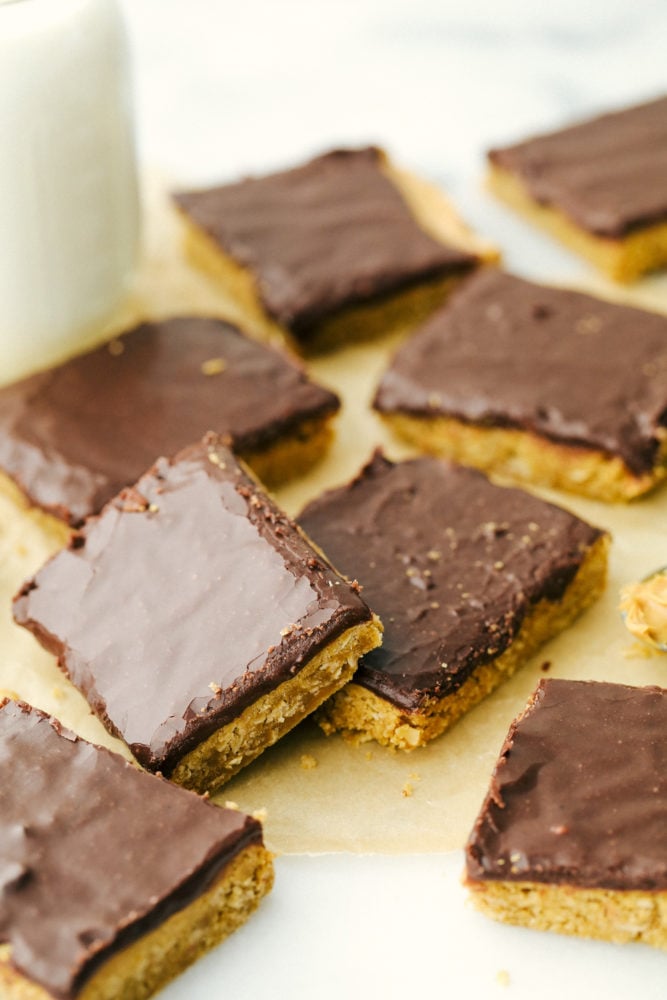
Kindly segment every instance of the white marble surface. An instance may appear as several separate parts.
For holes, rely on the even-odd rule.
[[[548,5],[529,0],[470,0],[460,3],[426,0],[250,0],[234,4],[220,0],[124,0],[134,55],[139,145],[143,163],[162,170],[175,184],[192,185],[291,163],[333,144],[380,142],[405,164],[444,184],[471,223],[502,246],[507,266],[523,274],[556,282],[584,282],[589,274],[584,264],[495,205],[481,187],[484,148],[581,116],[667,91],[667,4],[662,0],[562,0]],[[279,859],[276,890],[259,915],[233,939],[168,989],[164,998],[292,998],[457,996],[521,998],[602,995],[611,1000],[636,995],[648,1000],[664,996],[664,956],[639,947],[625,949],[494,926],[468,910],[458,883],[459,855],[399,858],[309,857]]]

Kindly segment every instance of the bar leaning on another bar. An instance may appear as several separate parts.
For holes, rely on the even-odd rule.
[[[322,707],[319,717],[325,731],[339,730],[407,750],[423,744],[442,733],[528,660],[538,647],[567,626],[600,595],[605,583],[608,535],[559,508],[520,491],[493,486],[480,473],[427,457],[394,465],[378,453],[353,482],[312,502],[299,517],[300,523],[340,570],[361,580],[365,596],[384,621],[384,644],[364,657],[353,680]]]
[[[553,486],[606,501],[627,501],[648,491],[667,477],[667,316],[615,304],[577,292],[534,284],[489,268],[472,278],[400,348],[379,386],[373,405],[395,431],[422,449],[522,482]]]
[[[667,266],[667,96],[657,100],[602,116],[507,147],[490,150],[489,186],[498,196],[618,281],[629,282],[649,271]]]
[[[427,183],[392,166],[383,150],[369,148],[332,151],[292,169],[205,190],[179,193],[174,197],[186,224],[186,245],[194,262],[216,277],[242,307],[245,326],[263,336],[280,335],[309,353],[385,333],[399,327],[414,326],[443,300],[457,281],[481,262],[498,258],[496,250],[470,234],[441,193]]]
[[[0,802],[0,994],[4,1000],[145,1000],[245,921],[274,882],[271,856],[263,846],[261,824],[242,813],[217,807],[187,791],[139,770],[116,755],[76,737],[51,718],[23,703],[0,702],[0,752],[4,768]]]
[[[637,688],[618,684],[550,679],[541,681],[523,714],[511,726],[466,849],[467,867],[466,883],[478,908],[488,916],[518,925],[619,942],[637,941],[667,949],[667,691],[656,687]]]
[[[60,665],[110,731],[125,741],[143,766],[197,791],[213,791],[316,708],[352,676],[359,657],[381,642],[381,626],[352,584],[340,577],[250,476],[216,435],[211,435],[170,459],[162,458],[130,489],[124,491],[75,535],[69,548],[54,556],[15,599],[14,616],[58,657]]]

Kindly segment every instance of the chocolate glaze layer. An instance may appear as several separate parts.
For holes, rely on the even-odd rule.
[[[59,663],[111,731],[125,740],[144,767],[167,773],[183,755],[261,696],[298,672],[310,658],[348,628],[371,618],[371,613],[356,591],[317,554],[294,525],[245,473],[214,434],[170,460],[162,458],[137,483],[105,507],[100,517],[90,519],[68,548],[54,557],[22,590],[14,604],[14,617],[59,657]]]
[[[74,737],[54,720],[25,705],[9,702],[0,707],[0,755],[3,777],[0,789],[0,941],[11,944],[11,966],[61,1000],[75,998],[86,981],[104,961],[197,899],[245,846],[262,843],[260,823],[239,812],[217,808],[198,796],[138,770],[114,754]]]
[[[298,521],[341,571],[355,576],[363,583],[364,595],[384,623],[383,645],[363,657],[354,680],[401,708],[416,712],[459,688],[478,665],[494,659],[509,646],[530,609],[542,598],[558,601],[574,577],[588,548],[602,533],[563,510],[518,490],[495,487],[479,473],[427,457],[394,465],[378,453],[350,485],[323,495],[304,510]]]
[[[656,687],[637,688],[618,684],[551,679],[541,681],[524,715],[512,724],[491,781],[490,789],[467,845],[467,869],[470,879],[522,881],[629,890],[667,890],[667,691]]]
[[[562,130],[539,136],[509,147],[490,151],[489,158],[493,164],[519,176],[534,199],[539,203],[557,208],[586,230],[598,236],[619,239],[638,228],[667,220],[667,96],[657,100],[592,119]]]
[[[172,454],[210,430],[231,435],[235,447],[243,453],[272,446],[280,437],[295,432],[302,422],[336,412],[340,403],[334,394],[310,382],[302,368],[284,355],[250,339],[220,319],[184,317],[144,324],[108,345],[0,390],[0,467],[17,481],[32,502],[75,524],[96,511],[123,487],[135,481],[160,454]]]
[[[474,276],[400,349],[380,385],[373,405],[383,413],[406,413],[423,418],[446,416],[483,426],[518,428],[566,445],[594,449],[621,458],[631,472],[638,475],[653,470],[667,425],[667,317],[611,303],[576,292],[537,285],[490,268]]]
[[[262,303],[269,315],[301,337],[307,337],[316,322],[341,310],[428,279],[466,270],[476,264],[476,258],[454,247],[441,244],[420,228],[398,190],[381,170],[383,155],[376,147],[356,150],[337,150],[315,158],[301,167],[212,189],[178,194],[175,199],[183,211],[229,255],[254,274]]]

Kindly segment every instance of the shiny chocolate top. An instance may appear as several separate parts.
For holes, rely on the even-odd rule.
[[[536,201],[559,210],[588,232],[604,238],[621,238],[637,228],[667,220],[667,96],[655,101],[599,117],[556,132],[536,137],[507,148],[491,150],[489,157],[493,164],[518,176]]]
[[[15,619],[35,633],[45,647],[57,654],[62,667],[111,731],[124,739],[144,766],[167,773],[186,752],[261,696],[298,672],[313,655],[350,627],[371,618],[371,613],[354,589],[315,552],[294,525],[241,469],[232,455],[212,434],[203,443],[186,449],[173,460],[162,459],[130,489],[124,491],[95,518],[90,519],[68,549],[55,556],[22,590],[14,605]]]
[[[621,458],[632,473],[640,475],[654,468],[667,427],[667,317],[615,304],[572,291],[537,285],[490,268],[470,279],[399,351],[376,392],[375,407],[385,413],[405,413],[424,418],[446,416],[482,426],[519,428],[563,444],[596,450]]]
[[[364,587],[364,595],[384,623],[383,646],[364,656],[354,680],[403,709],[415,710],[458,689],[478,665],[495,658],[509,646],[532,606],[543,597],[558,601],[576,573],[588,548],[602,533],[570,514],[521,491],[493,486],[482,474],[427,457],[394,465],[378,453],[351,485],[325,494],[306,508],[298,521],[341,571],[358,579]]]
[[[294,433],[301,422],[335,412],[339,404],[336,395],[310,382],[299,365],[282,354],[246,337],[229,324],[214,318],[185,317],[141,325],[121,338],[57,367],[0,390],[0,468],[14,478],[34,503],[75,524],[96,511],[123,487],[135,481],[160,454],[172,454],[210,430],[229,434],[240,453],[271,446],[282,435]]]
[[[249,844],[262,842],[260,823],[238,812],[220,809],[189,792],[139,770],[116,755],[77,738],[42,713],[17,703],[7,702],[0,709],[0,755],[3,777],[0,787],[0,941],[11,946],[10,962],[15,969],[60,1000],[74,998],[88,979],[105,960],[156,927],[204,893],[233,857]]]
[[[627,890],[667,890],[667,691],[656,687],[636,688],[618,684],[550,679],[540,683],[524,715],[512,724],[493,775],[490,789],[467,845],[467,872],[472,880],[511,880]]]
[[[375,148],[329,152],[297,168],[212,189],[179,194],[175,198],[183,211],[233,258],[255,275],[258,292],[268,314],[299,336],[307,337],[316,322],[342,309],[422,281],[469,269],[477,259],[456,247],[442,245],[419,227],[403,198],[382,169],[383,154]]]

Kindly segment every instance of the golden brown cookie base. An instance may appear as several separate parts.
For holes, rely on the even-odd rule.
[[[442,304],[464,274],[424,282],[366,304],[344,308],[334,316],[320,322],[306,343],[299,344],[298,349],[310,355],[329,350],[343,343],[366,340],[404,328],[417,326],[436,308]],[[243,315],[243,326],[246,331],[264,340],[286,344],[296,350],[298,344],[291,333],[269,317],[259,299],[253,274],[223,252],[213,239],[181,213],[185,224],[185,253],[193,264],[220,282],[236,301]],[[383,169],[401,192],[420,225],[436,239],[478,255],[485,263],[498,261],[498,250],[474,236],[461,221],[440,191],[413,175],[395,168],[385,161]]]
[[[377,619],[349,629],[310,660],[295,676],[247,707],[236,719],[224,726],[180,760],[169,777],[175,782],[198,792],[213,792],[273,744],[348,682],[356,669],[358,659],[381,643],[381,627]]]
[[[560,933],[621,943],[635,941],[667,949],[667,892],[584,888],[567,885],[551,885],[530,882],[478,881],[466,879],[465,885],[470,891],[475,906],[486,915],[496,920],[540,930],[551,930]]]
[[[530,483],[558,488],[595,499],[611,502],[629,501],[651,490],[667,476],[667,436],[664,441],[656,466],[649,472],[639,476],[632,473],[619,457],[611,457],[600,451],[560,444],[527,432],[514,429],[474,425],[447,416],[417,417],[405,414],[382,414],[384,420],[397,434],[426,452],[489,472],[501,474],[518,483]]]
[[[361,742],[374,739],[381,744],[408,750],[424,745],[445,731],[522,666],[544,643],[571,624],[603,591],[606,582],[608,537],[602,535],[589,550],[576,575],[559,602],[542,599],[526,617],[513,642],[500,656],[479,666],[457,691],[427,705],[422,711],[411,713],[403,710],[358,684],[351,683],[326,703],[318,714],[318,722],[327,734],[338,731]]]
[[[557,209],[541,205],[533,199],[529,191],[520,179],[508,171],[495,166],[489,170],[488,187],[500,198],[535,224],[546,230],[571,249],[589,260],[614,280],[624,283],[632,282],[646,273],[667,266],[667,222],[645,226],[617,239],[600,237],[584,230]]]
[[[143,1000],[153,994],[244,923],[273,884],[272,855],[261,845],[251,845],[243,850],[231,861],[211,888],[193,903],[174,914],[160,926],[109,959],[82,988],[76,1000]],[[50,993],[14,970],[10,964],[10,945],[0,945],[0,995],[7,1000],[50,1000]]]
[[[332,416],[305,421],[291,433],[274,442],[271,446],[263,449],[240,451],[239,456],[244,460],[264,486],[270,489],[280,486],[292,479],[303,475],[316,465],[325,455],[333,439]]]

